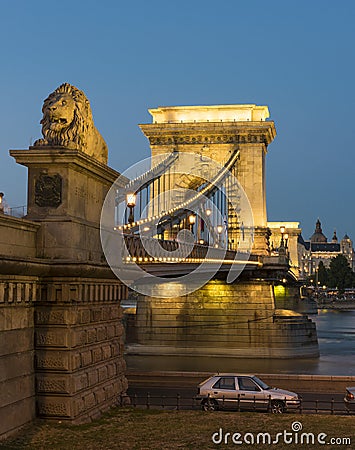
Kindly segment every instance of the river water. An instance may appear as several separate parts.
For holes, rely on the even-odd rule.
[[[199,357],[193,356],[189,357],[163,356],[126,356],[127,365],[129,370],[140,370],[144,371],[163,370],[222,372],[236,372],[275,373],[333,375],[342,375],[355,376],[355,310],[346,311],[332,310],[319,310],[318,315],[308,316],[316,323],[320,353],[320,358],[290,359],[231,358],[215,357]]]

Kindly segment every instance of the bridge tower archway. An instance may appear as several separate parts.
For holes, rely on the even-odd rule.
[[[223,165],[235,150],[239,149],[239,158],[232,170],[248,197],[253,213],[255,227],[253,253],[260,255],[269,255],[269,231],[267,227],[267,219],[265,177],[265,162],[268,146],[276,136],[275,122],[269,120],[269,111],[267,106],[247,105],[215,105],[213,106],[191,106],[161,107],[148,110],[152,116],[152,123],[139,125],[141,129],[149,141],[153,157],[172,152],[185,152],[200,155],[200,162],[205,158]],[[234,211],[229,211],[228,218],[228,236],[231,246],[238,244],[240,224]],[[177,188],[172,184],[169,188]]]

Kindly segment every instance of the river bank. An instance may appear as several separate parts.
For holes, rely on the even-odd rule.
[[[355,310],[355,300],[350,301],[346,300],[338,300],[334,301],[325,301],[327,302],[321,301],[317,301],[317,308],[320,309],[328,309],[343,310],[347,310],[352,311],[350,310]]]

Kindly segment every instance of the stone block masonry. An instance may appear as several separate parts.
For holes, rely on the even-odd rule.
[[[122,357],[124,348],[122,319],[122,309],[119,303],[124,287],[118,282],[107,282],[107,280],[73,279],[53,279],[46,282],[46,300],[37,305],[35,313],[35,355],[37,403],[38,413],[41,418],[67,420],[73,423],[82,423],[95,418],[112,406],[121,402],[121,394],[127,390],[127,382],[125,376],[125,363]]]
[[[0,437],[5,438],[24,424],[34,419],[35,415],[35,382],[34,359],[34,305],[33,301],[36,297],[38,282],[37,277],[15,276],[0,276],[0,328],[1,332],[0,347]]]
[[[4,439],[38,416],[48,419],[66,420],[73,424],[85,422],[98,417],[112,406],[120,404],[127,388],[127,382],[125,375],[126,366],[123,357],[124,344],[123,340],[122,311],[119,300],[126,295],[126,288],[117,280],[72,278],[52,278],[45,281],[36,277],[9,275],[1,275],[0,281],[0,439]]]
[[[276,309],[273,285],[270,281],[250,280],[244,281],[239,279],[235,284],[228,284],[220,280],[212,280],[196,291],[187,295],[161,299],[153,297],[140,297],[137,305],[136,324],[136,343],[130,343],[127,347],[127,354],[182,355],[278,358],[303,357],[318,357],[317,335],[315,324],[305,316],[296,313],[286,312]],[[170,287],[178,292],[178,285],[172,281]]]

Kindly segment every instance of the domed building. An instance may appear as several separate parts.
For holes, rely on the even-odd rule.
[[[298,257],[300,273],[300,278],[304,278],[315,273],[321,261],[322,261],[325,267],[329,267],[330,261],[340,254],[344,255],[347,259],[352,270],[355,271],[355,255],[352,241],[347,234],[343,238],[339,243],[335,230],[331,242],[327,242],[327,237],[323,234],[319,218],[316,223],[315,231],[309,241],[305,241],[301,234],[298,239]]]
[[[327,239],[325,235],[322,232],[321,223],[319,219],[318,219],[316,223],[316,228],[314,234],[311,236],[310,241],[312,244],[315,243],[327,243]]]

